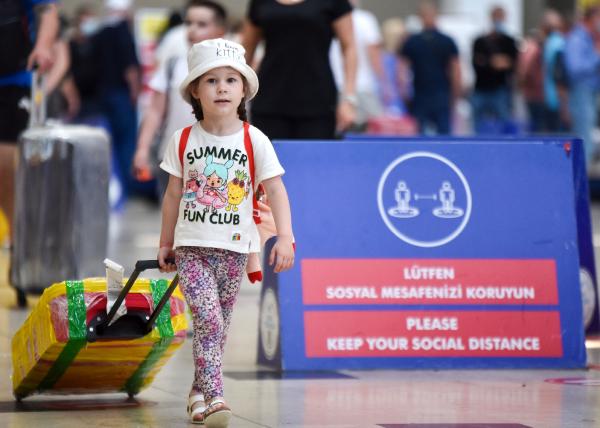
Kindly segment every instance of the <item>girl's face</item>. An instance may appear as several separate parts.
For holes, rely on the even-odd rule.
[[[241,74],[237,71],[230,67],[220,67],[211,70],[201,76],[191,88],[191,95],[200,102],[205,119],[229,118],[234,119],[238,119],[237,110],[241,102],[244,95],[244,82]]]
[[[184,22],[186,29],[187,41],[192,45],[208,39],[218,38],[224,35],[224,28],[218,24],[215,16],[215,12],[209,8],[201,6],[192,6],[187,10]]]
[[[223,180],[219,177],[218,177],[216,173],[212,173],[207,179],[207,185],[214,188],[219,188],[223,185]]]

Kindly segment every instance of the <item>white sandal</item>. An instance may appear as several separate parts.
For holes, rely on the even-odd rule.
[[[225,401],[221,398],[216,398],[209,404],[208,404],[204,413],[204,422],[207,428],[227,428],[231,417],[232,413],[231,409],[226,405]]]
[[[198,424],[204,424],[204,413],[207,409],[204,402],[204,395],[200,394],[189,395],[188,402],[187,411],[191,421],[191,423]],[[197,406],[194,408],[195,404]]]

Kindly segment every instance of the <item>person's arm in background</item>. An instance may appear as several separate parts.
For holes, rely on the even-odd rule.
[[[355,89],[356,81],[357,58],[356,53],[356,47],[353,32],[352,16],[351,13],[346,13],[333,22],[333,26],[334,32],[340,43],[341,50],[344,64],[344,77],[343,90],[340,101],[337,108],[337,123],[336,130],[343,131],[352,125],[356,116],[356,106],[357,102]]]
[[[472,63],[475,74],[475,77],[489,74],[492,70],[491,62],[491,58],[484,48],[484,41],[483,37],[479,37],[473,42],[472,53]]]
[[[410,59],[412,50],[412,38],[408,38],[398,49],[396,55],[398,64],[397,71],[397,79],[399,86],[400,96],[405,105],[408,105],[411,101],[413,95],[411,86],[412,82],[412,64]]]
[[[146,170],[150,167],[149,158],[150,149],[154,140],[155,136],[163,122],[164,115],[166,110],[167,97],[165,93],[153,90],[150,101],[146,108],[140,128],[135,155],[133,162],[133,166],[134,172]]]
[[[46,78],[46,89],[47,93],[51,93],[60,84],[70,67],[71,62],[69,48],[67,42],[63,39],[58,39],[54,44],[53,49],[55,62],[47,73]]]
[[[72,119],[77,116],[80,110],[81,106],[81,102],[79,94],[72,75],[68,75],[63,81],[60,89],[67,103],[67,118]]]
[[[447,70],[449,79],[452,101],[451,107],[454,108],[458,100],[463,96],[462,79],[459,50],[454,40],[450,39],[449,42],[449,51],[448,70]]]
[[[140,70],[138,65],[132,65],[127,67],[125,71],[125,79],[127,83],[129,89],[130,99],[133,105],[136,105],[138,97],[141,91],[141,75]]]
[[[116,48],[120,49],[120,53],[123,63],[125,66],[123,77],[127,84],[130,98],[132,105],[136,106],[138,97],[141,91],[141,72],[139,63],[136,52],[134,37],[125,21],[117,27],[119,32],[119,38],[121,42]]]
[[[453,56],[450,60],[449,69],[449,73],[451,86],[452,100],[452,106],[455,106],[456,102],[461,98],[463,94],[462,85],[462,77],[459,56]]]
[[[251,66],[255,70],[257,69],[257,65],[255,61],[255,57],[256,49],[263,36],[261,28],[252,23],[250,19],[246,18],[244,21],[241,33],[241,43],[246,51],[245,56],[247,64]]]
[[[59,20],[57,6],[52,3],[45,3],[34,6],[34,9],[37,16],[39,24],[37,30],[37,34],[36,41],[27,63],[27,69],[30,70],[36,65],[41,73],[47,72],[51,67],[54,59],[52,49],[59,27]]]

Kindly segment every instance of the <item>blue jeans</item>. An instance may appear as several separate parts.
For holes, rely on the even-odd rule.
[[[413,104],[411,111],[418,123],[420,133],[425,135],[432,124],[435,129],[435,134],[446,135],[451,134],[450,116],[451,118],[450,104],[450,100],[443,100],[447,102],[439,102],[439,100],[430,99],[428,100],[422,100],[418,103]]]
[[[137,119],[136,108],[132,105],[129,94],[127,90],[111,90],[103,94],[102,103],[103,111],[110,125],[110,132],[112,140],[112,147],[118,168],[118,176],[120,177],[125,195],[128,195],[131,189],[133,178],[131,172],[132,162],[136,147],[137,123]]]
[[[499,122],[503,127],[511,118],[511,96],[509,88],[505,87],[490,91],[484,91],[476,90],[472,96],[472,102],[474,125],[475,133],[485,133],[485,130],[489,128],[490,121]]]
[[[595,144],[592,137],[592,131],[596,123],[597,116],[596,102],[597,92],[588,85],[575,82],[570,86],[569,97],[569,106],[572,118],[572,130],[577,136],[583,139],[586,159],[588,166],[593,159],[595,152]]]

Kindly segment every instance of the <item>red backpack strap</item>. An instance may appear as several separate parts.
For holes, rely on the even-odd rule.
[[[189,136],[192,126],[187,126],[189,127],[184,128],[181,134],[179,144],[179,149],[178,151],[180,163],[183,169],[183,160]]]
[[[248,158],[250,177],[250,182],[252,189],[253,217],[255,224],[261,224],[260,213],[257,200],[254,196],[255,176],[255,171],[254,158],[253,147],[249,131],[249,126],[250,126],[248,122],[244,122],[244,144],[245,148]]]

